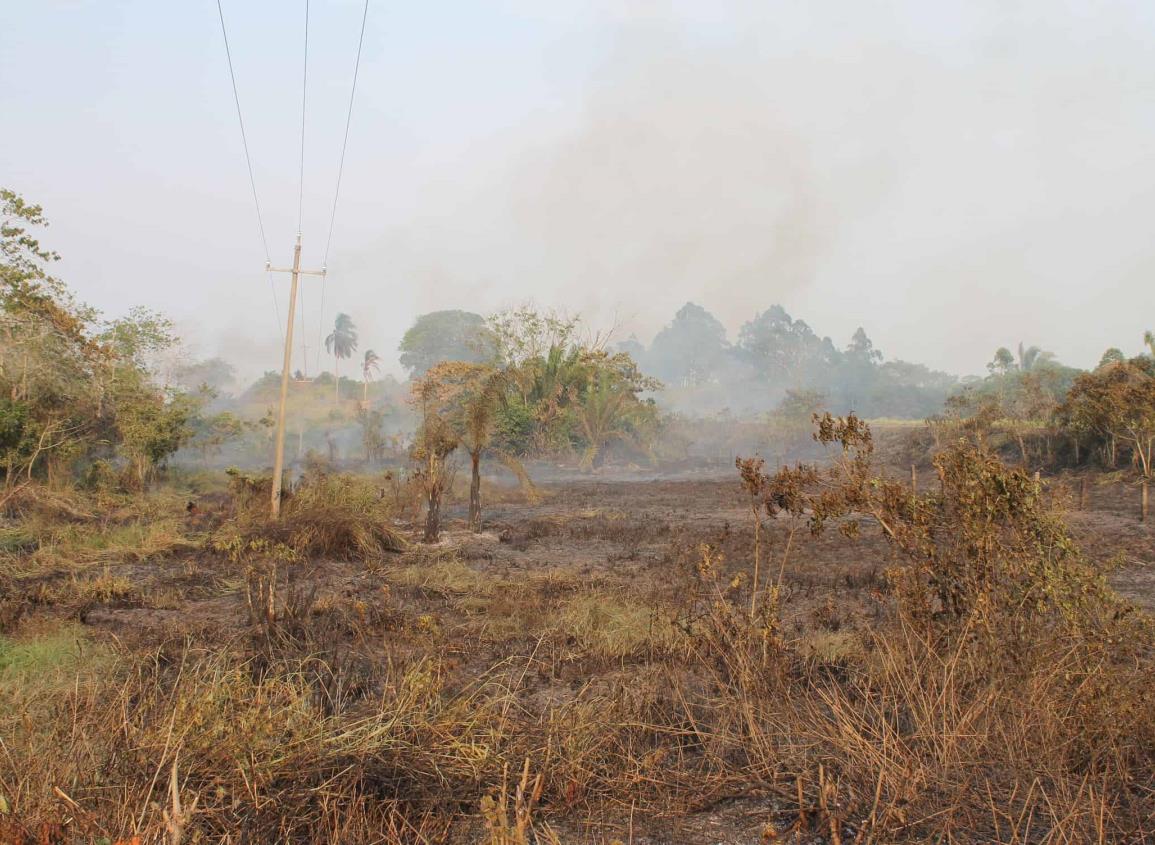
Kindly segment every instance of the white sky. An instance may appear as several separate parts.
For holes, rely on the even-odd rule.
[[[400,336],[418,312],[454,306],[484,312],[530,299],[648,339],[688,299],[713,310],[731,330],[776,301],[842,346],[861,323],[884,353],[961,373],[980,371],[996,346],[1038,343],[1073,365],[1091,366],[1108,345],[1138,352],[1143,330],[1155,325],[1155,3],[976,0],[972,2],[600,2],[388,3],[372,0],[326,293],[326,325],[336,308],[354,315],[363,343],[392,363]],[[278,336],[243,158],[215,4],[130,0],[9,2],[0,25],[0,182],[43,204],[53,224],[44,241],[65,255],[58,272],[87,301],[112,314],[140,303],[172,314],[198,353],[231,356],[246,374],[278,367]],[[223,0],[273,262],[288,264],[296,222],[303,1]],[[305,265],[321,262],[361,10],[359,0],[312,0],[305,175]],[[317,282],[310,280],[304,301],[308,343],[315,354],[320,320]],[[288,279],[278,277],[282,312]]]

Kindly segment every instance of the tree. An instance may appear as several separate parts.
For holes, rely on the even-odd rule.
[[[362,431],[362,443],[365,450],[366,463],[371,464],[380,462],[387,444],[387,439],[384,432],[384,415],[379,409],[370,409],[367,405],[363,405],[358,411],[357,419]]]
[[[762,393],[772,395],[779,391],[800,386],[827,393],[836,407],[847,402],[842,396],[849,384],[853,393],[862,390],[860,386],[840,377],[845,358],[828,336],[820,338],[803,320],[794,320],[781,306],[775,305],[741,327],[735,353],[752,368]],[[834,401],[835,390],[839,395],[839,401]]]
[[[1115,347],[1111,347],[1104,352],[1098,364],[1098,368],[1106,367],[1115,364],[1123,363],[1126,359],[1122,351]]]
[[[207,464],[210,456],[219,453],[224,445],[243,436],[246,430],[256,427],[257,423],[249,423],[227,410],[219,413],[208,415],[199,415],[191,419],[189,445],[201,452],[202,461]]]
[[[368,402],[368,387],[371,374],[380,372],[380,357],[372,350],[366,350],[363,357],[362,366],[363,388],[363,405],[367,406]]]
[[[871,364],[875,364],[881,361],[883,357],[882,353],[874,347],[872,342],[862,327],[858,327],[855,332],[845,352],[846,356],[851,359]]]
[[[468,523],[471,530],[478,533],[481,529],[481,460],[486,451],[494,454],[518,479],[527,496],[532,499],[537,495],[532,482],[521,463],[511,454],[495,445],[494,441],[499,427],[499,413],[511,386],[510,371],[490,365],[461,362],[442,362],[428,372],[422,380],[435,385],[441,408],[441,414],[456,434],[457,441],[467,452],[470,458],[471,478]]]
[[[435,543],[439,539],[442,498],[451,478],[451,469],[447,461],[458,445],[458,439],[445,414],[446,387],[436,379],[422,378],[413,383],[412,400],[420,415],[421,420],[412,449],[412,457],[418,468],[415,475],[420,481],[426,503],[426,521],[423,540],[428,543]]]
[[[67,460],[89,446],[106,418],[103,397],[104,376],[111,357],[91,335],[96,312],[75,302],[63,283],[48,274],[48,267],[60,257],[42,246],[30,230],[48,225],[40,206],[27,203],[11,190],[0,189],[0,392],[7,396],[4,419],[6,447],[4,451],[5,483],[10,487],[21,475],[29,481],[38,465],[47,464],[48,477],[53,477],[54,459]]]
[[[46,269],[58,256],[41,247],[29,228],[47,225],[39,206],[30,205],[12,191],[0,190],[0,393],[8,399],[0,411],[0,437],[6,486],[21,477],[28,481],[41,472],[51,484],[58,470],[113,446],[129,464],[128,481],[137,486],[146,485],[153,471],[193,435],[194,424],[205,397],[159,386],[150,365],[176,342],[170,320],[143,309],[134,309],[127,317],[101,322],[94,310],[76,303],[63,283],[49,275]]]
[[[556,348],[564,349],[574,344],[576,334],[580,325],[580,319],[552,311],[541,312],[529,304],[497,312],[486,320],[495,356],[500,366],[514,368],[547,355],[550,350]]]
[[[493,336],[483,317],[475,313],[457,310],[446,310],[429,313],[419,316],[412,327],[406,332],[399,346],[401,364],[409,371],[410,377],[415,379],[424,375],[428,370],[441,361],[459,361],[482,363],[492,360],[495,355],[495,344]]]
[[[350,358],[357,348],[358,338],[355,325],[350,316],[344,313],[338,313],[335,318],[334,329],[325,339],[326,350],[334,355],[334,403],[338,402],[340,381],[339,370],[339,360]]]
[[[1110,466],[1115,464],[1117,444],[1122,444],[1130,449],[1144,484],[1152,477],[1153,447],[1155,443],[1155,360],[1143,356],[1079,375],[1076,379],[1058,413],[1068,427],[1076,432],[1095,432],[1104,440],[1104,452]]]
[[[1021,341],[1018,345],[1018,369],[1023,372],[1028,372],[1037,367],[1053,360],[1055,356],[1052,352],[1046,351],[1037,346],[1024,347],[1024,345]]]
[[[201,407],[200,399],[194,395],[170,390],[159,390],[143,381],[133,382],[125,380],[118,383],[115,389],[116,412],[116,425],[120,439],[119,447],[128,460],[131,473],[128,480],[135,489],[143,489],[148,485],[156,469],[195,435],[196,431],[194,424]]]
[[[1005,375],[1015,370],[1018,366],[1015,362],[1015,356],[1004,346],[1000,346],[995,352],[995,356],[987,366],[987,371],[992,375]]]
[[[177,368],[174,374],[176,384],[186,390],[196,390],[204,386],[219,394],[236,381],[236,371],[232,364],[219,356],[206,359],[186,364]]]
[[[826,408],[826,397],[817,391],[801,390],[787,390],[784,397],[769,417],[771,437],[777,444],[784,458],[788,459],[796,459],[813,444],[812,433],[814,416]]]
[[[592,352],[583,356],[582,365],[587,375],[578,400],[573,405],[572,415],[576,418],[584,449],[580,464],[582,469],[589,470],[601,465],[606,447],[613,441],[624,441],[648,451],[648,444],[643,443],[638,436],[645,430],[653,428],[650,424],[656,413],[654,402],[640,400],[638,393],[659,389],[662,385],[657,380],[643,375],[629,356],[622,353],[611,355],[604,352]]]
[[[688,301],[676,314],[672,322],[656,335],[647,355],[650,371],[666,382],[689,387],[701,385],[716,378],[730,350],[724,326],[711,314],[699,305]]]

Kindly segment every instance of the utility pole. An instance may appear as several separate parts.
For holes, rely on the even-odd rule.
[[[273,272],[284,272],[291,273],[291,282],[287,324],[284,347],[279,406],[275,442],[274,468],[271,483],[271,515],[275,520],[280,514],[284,452],[286,407],[291,363],[294,323],[299,280],[299,275],[325,276],[325,269],[310,271],[300,269],[301,233],[297,232],[292,269],[276,268],[267,265],[266,269]]]

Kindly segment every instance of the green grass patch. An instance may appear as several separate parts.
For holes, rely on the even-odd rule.
[[[91,641],[82,626],[67,624],[32,635],[14,638],[0,636],[0,695],[19,694],[73,683],[78,673],[95,671],[107,664],[109,656],[106,648]]]

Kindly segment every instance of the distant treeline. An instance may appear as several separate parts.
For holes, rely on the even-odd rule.
[[[904,361],[887,361],[860,327],[844,348],[837,347],[830,337],[819,337],[804,320],[794,319],[778,304],[756,315],[740,328],[736,342],[731,342],[722,323],[701,306],[687,302],[647,347],[635,338],[614,343],[612,352],[627,353],[644,373],[663,382],[656,394],[660,407],[691,416],[708,416],[725,411],[742,418],[777,409],[790,392],[812,394],[821,406],[837,413],[855,412],[866,417],[924,418],[940,411],[947,397],[959,387],[958,377]],[[463,311],[441,311],[419,316],[400,345],[400,363],[416,377],[441,360],[486,361],[494,356],[494,319]],[[525,308],[505,313],[524,317]]]
[[[939,411],[960,382],[956,376],[904,361],[887,361],[860,327],[844,348],[838,348],[830,337],[820,337],[804,320],[792,318],[779,304],[757,314],[740,328],[736,341],[731,343],[721,322],[701,306],[687,302],[647,348],[634,338],[619,345],[636,359],[643,371],[662,380],[666,386],[661,402],[684,413],[713,413],[727,409],[739,416],[775,409],[791,390],[821,395],[821,405],[835,413],[853,412],[866,417],[924,418]]]

